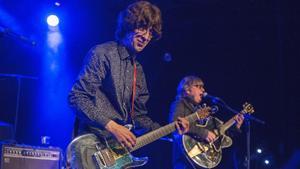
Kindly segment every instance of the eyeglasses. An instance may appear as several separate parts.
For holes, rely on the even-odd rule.
[[[194,84],[193,86],[200,89],[204,87],[203,86],[202,84]]]
[[[137,28],[139,29],[135,29],[135,34],[139,36],[143,36],[141,37],[145,38],[150,41],[153,37],[153,32],[152,28]]]

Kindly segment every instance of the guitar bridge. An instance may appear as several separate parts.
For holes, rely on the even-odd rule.
[[[93,154],[93,159],[95,160],[97,168],[101,169],[101,168],[105,167],[109,167],[115,164],[115,160],[112,154],[109,149],[102,149],[104,150],[99,150]]]

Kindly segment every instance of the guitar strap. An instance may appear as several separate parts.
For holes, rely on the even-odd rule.
[[[79,120],[76,116],[75,118],[74,125],[72,133],[72,139],[78,136],[79,132],[78,134],[79,126]]]
[[[134,103],[136,92],[136,84],[137,76],[136,63],[134,59],[133,62],[133,70],[134,68],[133,73],[133,78],[132,93],[132,102],[130,116],[132,122],[133,122],[134,112]]]

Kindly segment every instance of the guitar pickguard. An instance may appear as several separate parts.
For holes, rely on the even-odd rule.
[[[125,148],[116,141],[114,140],[109,140],[104,143],[99,141],[99,139],[93,134],[86,134],[81,136],[80,136],[72,141],[69,145],[67,151],[67,160],[69,164],[71,169],[80,169],[84,167],[81,165],[88,164],[88,169],[123,169],[137,167],[146,164],[148,157],[139,158],[133,157],[126,148]],[[78,155],[78,151],[83,151],[83,153]],[[84,156],[81,155],[84,154]]]
[[[183,148],[185,151],[187,158],[188,158],[194,163],[204,168],[212,168],[218,165],[220,162],[222,158],[222,148],[227,147],[229,147],[232,143],[232,139],[227,136],[220,133],[219,130],[215,129],[215,128],[220,126],[224,123],[222,121],[216,118],[208,118],[208,120],[204,123],[206,124],[197,124],[197,127],[201,128],[205,128],[215,133],[217,137],[215,141],[212,143],[207,143],[206,141],[195,138],[187,135],[183,135],[182,138]]]
[[[189,136],[185,135],[182,136],[183,147],[187,155],[187,159],[188,157],[194,163],[198,165],[199,166],[206,168],[213,168],[213,167],[218,165],[221,160],[222,156],[222,151],[216,151],[214,145],[212,144],[203,144],[203,143],[196,140]]]

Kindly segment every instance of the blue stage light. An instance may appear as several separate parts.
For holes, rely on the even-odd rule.
[[[53,26],[54,27],[58,25],[59,23],[59,18],[55,15],[49,15],[47,18],[47,22],[49,26]]]
[[[163,60],[166,62],[171,62],[173,58],[171,54],[167,52],[166,52],[163,57]]]
[[[257,151],[257,153],[261,154],[262,153],[262,149],[259,148],[255,151]]]
[[[55,4],[54,2],[55,6],[59,7],[61,4],[60,2],[55,2]]]
[[[269,165],[270,161],[269,160],[265,160],[264,163],[267,165]]]

